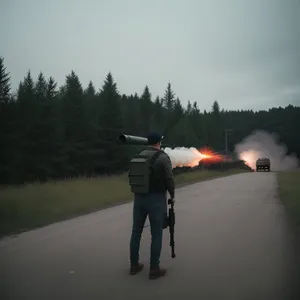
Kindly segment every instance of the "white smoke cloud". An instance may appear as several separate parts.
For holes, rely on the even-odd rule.
[[[255,169],[256,161],[259,158],[269,158],[271,162],[271,170],[276,171],[285,171],[293,169],[299,167],[299,162],[295,154],[287,155],[287,148],[284,144],[280,143],[277,135],[273,133],[271,134],[267,132],[263,131],[256,131],[247,137],[240,143],[235,146],[235,151],[239,157],[241,159],[246,161],[247,165],[253,169]]]
[[[203,156],[197,149],[192,147],[193,148],[180,147],[172,149],[167,147],[164,150],[169,156],[172,163],[173,168],[178,167],[188,166],[189,167],[193,167],[198,165],[200,160],[204,157]]]

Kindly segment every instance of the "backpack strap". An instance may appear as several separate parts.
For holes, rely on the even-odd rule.
[[[163,151],[160,150],[156,152],[151,158],[150,163],[151,168],[152,166],[157,158],[158,158],[160,154],[162,154]]]
[[[150,162],[150,169],[152,173],[153,170],[153,165],[155,161],[160,155],[161,154],[164,152],[160,150],[158,151],[151,157]]]

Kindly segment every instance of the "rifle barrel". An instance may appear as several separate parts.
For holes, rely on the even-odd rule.
[[[170,241],[171,253],[171,257],[174,258],[176,257],[175,250],[174,234],[175,218],[174,205],[173,203],[169,198],[168,203],[169,204],[171,204],[171,208],[169,208],[169,223]]]

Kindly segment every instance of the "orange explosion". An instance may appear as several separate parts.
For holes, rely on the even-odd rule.
[[[199,165],[200,161],[201,162],[205,164],[212,163],[218,163],[226,160],[224,156],[220,154],[214,153],[212,150],[208,149],[202,149],[196,150],[198,149],[192,149],[192,151],[198,156],[192,161],[185,165],[189,167],[194,167]]]
[[[211,150],[206,148],[207,149],[200,149],[199,151],[202,157],[201,161],[203,161],[203,163],[218,163],[226,160],[225,156],[221,155],[222,154],[215,153]]]
[[[216,163],[221,162],[226,160],[226,159],[223,155],[216,153],[215,153],[211,150],[206,148],[204,149],[197,149],[192,147],[190,148],[180,147],[174,148],[172,149],[167,147],[164,150],[169,156],[172,162],[172,164],[173,168],[180,167],[194,167],[198,166],[200,162],[203,163]]]

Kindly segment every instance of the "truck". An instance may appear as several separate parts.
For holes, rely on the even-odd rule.
[[[269,173],[270,171],[270,159],[268,158],[259,158],[258,160],[257,158],[256,165],[256,170],[257,172],[263,170],[265,171],[266,169]]]

